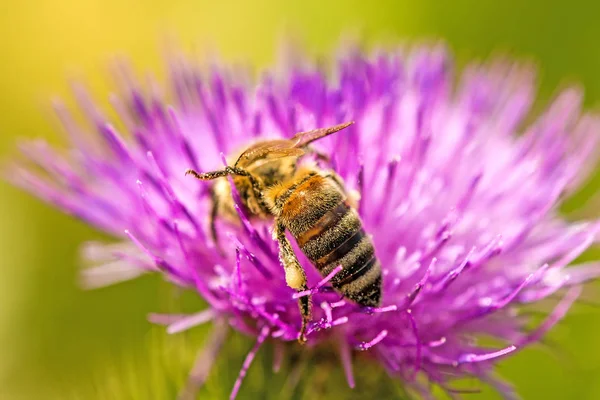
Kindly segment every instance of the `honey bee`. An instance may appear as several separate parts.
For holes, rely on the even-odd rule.
[[[381,268],[371,239],[364,231],[361,220],[341,179],[333,172],[311,165],[302,165],[299,161],[305,154],[317,153],[309,147],[310,143],[339,131],[353,124],[349,122],[331,127],[298,133],[290,139],[265,140],[255,143],[242,152],[233,165],[220,170],[202,173],[190,169],[185,172],[201,180],[210,180],[231,175],[235,186],[240,195],[242,205],[251,218],[270,219],[274,221],[273,238],[279,242],[279,259],[283,266],[287,285],[299,292],[307,290],[306,273],[300,264],[286,235],[288,230],[302,251],[324,277],[341,264],[342,270],[332,278],[331,285],[346,298],[360,305],[376,307],[381,303],[382,281]],[[211,231],[216,241],[215,218],[219,215],[230,216],[235,213],[230,201],[225,201],[222,194],[227,193],[219,181],[213,188],[213,205],[211,215]],[[311,317],[311,296],[299,297],[299,305],[302,317],[302,325],[299,337],[301,343],[305,342],[307,325]]]

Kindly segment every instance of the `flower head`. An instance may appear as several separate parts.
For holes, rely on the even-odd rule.
[[[556,212],[560,200],[578,187],[595,162],[599,123],[597,117],[580,112],[581,92],[567,88],[533,124],[525,125],[534,97],[534,75],[528,67],[505,61],[467,67],[456,86],[450,60],[442,46],[403,52],[381,52],[368,56],[356,50],[339,59],[330,75],[317,66],[292,67],[283,77],[267,73],[255,84],[222,67],[207,74],[185,62],[172,64],[169,94],[163,97],[156,89],[145,91],[130,79],[124,81],[121,95],[112,99],[124,129],[119,133],[79,86],[76,94],[92,130],[78,125],[61,104],[55,106],[71,142],[68,153],[60,154],[40,141],[23,146],[23,151],[36,166],[19,166],[11,176],[15,183],[74,215],[120,238],[117,244],[87,246],[86,254],[97,266],[84,271],[84,283],[95,287],[156,270],[177,284],[197,291],[209,308],[191,316],[154,315],[151,320],[168,325],[169,332],[177,332],[214,319],[217,333],[202,361],[204,377],[225,325],[258,338],[231,396],[235,396],[250,361],[264,340],[295,342],[302,324],[295,291],[288,287],[278,256],[278,243],[272,239],[272,220],[251,219],[244,211],[237,190],[232,191],[237,221],[217,216],[216,227],[222,253],[211,236],[212,184],[183,175],[189,167],[201,172],[222,169],[227,159],[261,138],[288,138],[298,132],[355,120],[351,127],[313,143],[316,148],[329,157],[328,165],[341,177],[347,189],[361,195],[356,206],[366,232],[372,237],[383,275],[381,308],[361,307],[331,289],[329,282],[338,269],[323,278],[296,247],[296,252],[307,277],[314,308],[307,334],[309,347],[335,339],[349,382],[352,386],[352,350],[363,351],[416,391],[428,397],[427,380],[451,392],[449,380],[472,375],[497,387],[507,397],[513,396],[511,388],[492,376],[496,361],[536,341],[560,319],[576,299],[583,282],[600,275],[596,262],[568,267],[596,239],[600,225],[597,221],[569,223]],[[562,298],[544,322],[533,329],[522,307],[559,293]],[[474,337],[493,337],[504,345],[492,348],[481,346]]]

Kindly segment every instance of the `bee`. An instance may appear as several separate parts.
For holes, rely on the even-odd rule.
[[[290,233],[302,251],[324,277],[341,265],[343,269],[330,280],[333,288],[346,298],[360,305],[375,307],[380,306],[382,287],[381,266],[376,256],[373,243],[362,227],[362,223],[342,180],[335,172],[323,169],[315,165],[303,165],[299,160],[305,155],[313,153],[323,159],[308,144],[348,127],[352,122],[335,126],[298,133],[290,139],[262,140],[252,145],[242,152],[233,165],[220,170],[202,173],[190,169],[185,172],[200,180],[211,180],[231,175],[235,186],[240,195],[241,202],[251,218],[272,219],[274,224],[273,238],[279,243],[279,258],[284,269],[286,282],[289,287],[299,292],[308,290],[306,275],[286,235],[286,230]],[[230,215],[235,212],[230,202],[224,202],[222,194],[227,193],[220,182],[213,186],[213,205],[211,215],[211,231],[216,241],[215,217],[219,215]],[[298,299],[302,320],[299,342],[305,343],[307,326],[311,318],[311,296],[303,296]]]

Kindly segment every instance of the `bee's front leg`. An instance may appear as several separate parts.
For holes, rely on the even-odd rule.
[[[280,222],[276,220],[276,228],[275,237],[279,244],[279,257],[284,268],[287,285],[299,292],[307,290],[306,276],[305,272],[299,263],[297,258],[285,234],[285,226]],[[302,326],[298,340],[302,344],[306,342],[306,330],[311,318],[311,300],[310,295],[301,297],[298,299],[300,311],[302,316]]]

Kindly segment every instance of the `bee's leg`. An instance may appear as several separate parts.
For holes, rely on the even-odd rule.
[[[284,267],[286,282],[289,287],[299,292],[308,290],[305,272],[299,263],[297,258],[285,234],[285,226],[280,222],[276,220],[276,238],[279,244],[279,258]],[[310,296],[304,296],[299,298],[299,306],[302,317],[302,325],[299,340],[300,344],[306,342],[306,331],[308,323],[311,318],[311,300]]]
[[[311,319],[311,310],[312,304],[310,295],[299,297],[298,302],[302,317],[302,324],[300,334],[298,340],[302,345],[307,341],[306,337],[306,333],[308,325]],[[308,290],[308,286],[305,284],[299,291]]]
[[[192,169],[186,170],[185,175],[191,175],[200,180],[211,180],[230,175],[242,176],[248,178],[251,184],[258,203],[262,210],[269,213],[269,209],[265,202],[263,197],[264,187],[261,181],[248,171],[238,167],[227,166],[223,170],[211,171],[213,172],[199,173]]]

